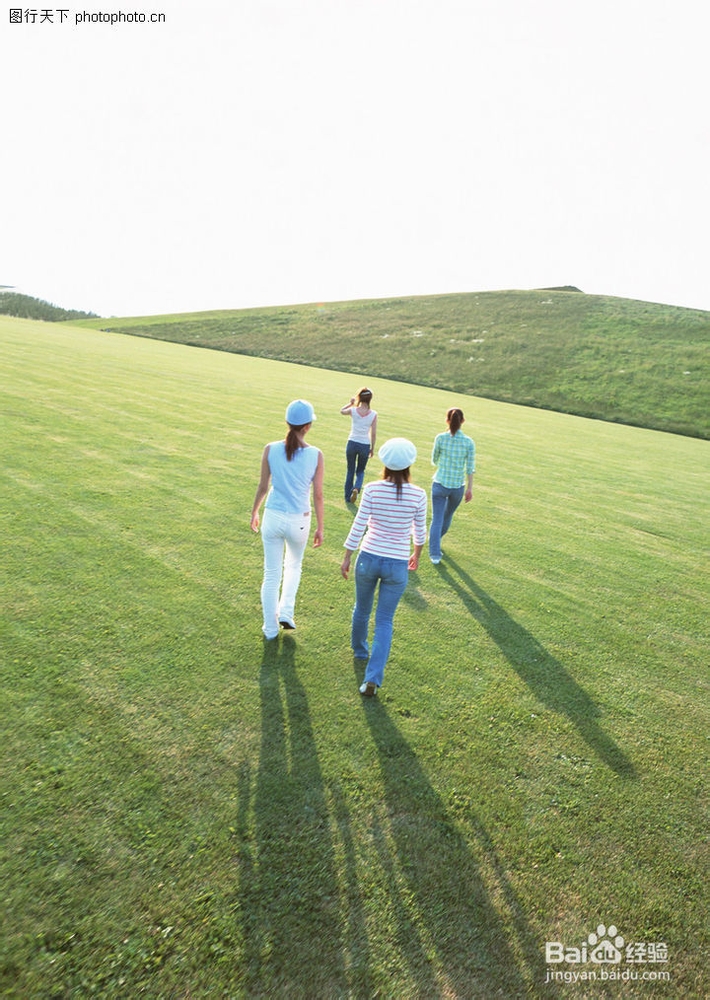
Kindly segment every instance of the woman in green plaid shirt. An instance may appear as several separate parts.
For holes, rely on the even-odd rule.
[[[461,409],[451,408],[447,411],[446,418],[449,429],[435,438],[432,454],[432,464],[437,466],[432,485],[432,519],[429,535],[429,551],[431,562],[436,565],[442,560],[441,539],[449,529],[454,513],[464,498],[467,503],[472,499],[472,484],[475,467],[475,443],[459,429],[464,422],[464,415]]]

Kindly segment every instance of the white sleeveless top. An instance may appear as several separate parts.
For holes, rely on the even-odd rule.
[[[371,409],[364,417],[359,414],[356,407],[352,407],[350,411],[351,419],[351,430],[348,439],[359,443],[370,443],[369,432],[372,423],[377,415],[375,410]]]

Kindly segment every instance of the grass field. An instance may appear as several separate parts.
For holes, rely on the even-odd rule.
[[[86,320],[82,325],[258,356],[440,388],[477,396],[705,438],[710,437],[708,386],[710,379],[710,313],[632,300],[552,290],[474,293],[332,303],[164,316]]]
[[[702,997],[707,995],[707,818],[708,648],[707,517],[710,453],[704,441],[370,378],[381,436],[409,435],[420,450],[414,481],[428,485],[430,445],[450,404],[462,405],[479,452],[473,502],[459,511],[437,569],[424,557],[399,608],[385,685],[376,700],[362,702],[348,642],[353,589],[337,570],[351,515],[341,500],[348,421],[337,413],[363,377],[154,341],[0,317],[0,368],[3,380],[1,642],[0,890],[1,894],[0,994],[14,998],[106,997],[473,998],[545,996]],[[298,632],[266,648],[260,634],[261,545],[248,524],[263,443],[282,436],[284,405],[296,395],[311,399],[319,416],[310,437],[326,457],[326,541],[307,552],[297,612]],[[578,948],[599,925],[616,926],[626,943],[666,944],[666,963],[624,962],[624,971],[668,980],[547,982],[546,941]],[[565,971],[598,971],[596,966],[563,964]]]

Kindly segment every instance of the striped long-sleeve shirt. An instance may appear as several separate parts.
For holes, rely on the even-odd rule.
[[[427,494],[423,489],[410,483],[402,484],[401,499],[397,499],[397,486],[390,481],[382,480],[367,484],[363,491],[359,508],[343,547],[352,551],[356,550],[362,539],[361,549],[375,555],[406,560],[410,558],[410,541],[413,536],[415,545],[423,545],[426,539]]]

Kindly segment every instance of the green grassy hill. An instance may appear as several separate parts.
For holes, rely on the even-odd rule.
[[[339,575],[342,545],[353,516],[341,499],[348,420],[337,412],[360,379],[355,375],[44,323],[0,318],[2,561],[0,565],[0,886],[0,995],[18,1000],[55,997],[454,998],[674,998],[707,996],[705,755],[708,729],[707,497],[710,486],[710,450],[705,441],[375,379],[381,437],[406,434],[420,449],[413,479],[429,484],[429,450],[449,405],[462,405],[478,451],[473,501],[458,512],[438,568],[424,556],[398,610],[385,685],[370,705],[360,697],[348,641],[354,586]],[[307,550],[297,609],[298,631],[265,648],[260,631],[261,540],[248,527],[263,444],[284,434],[284,405],[296,395],[312,399],[319,417],[309,440],[323,449],[326,465],[324,546]],[[624,983],[546,982],[545,942],[578,948],[600,924],[615,926],[634,950]],[[589,963],[552,971],[596,972]]]
[[[332,303],[180,315],[92,321],[82,325],[250,355],[358,373],[367,381],[375,376],[487,398],[705,438],[710,437],[710,408],[708,404],[710,313],[637,301],[559,290],[478,293]]]
[[[50,322],[65,322],[88,318],[97,317],[97,314],[92,312],[64,309],[46,301],[22,294],[13,292],[12,290],[0,288],[0,314],[20,318],[35,319]]]

